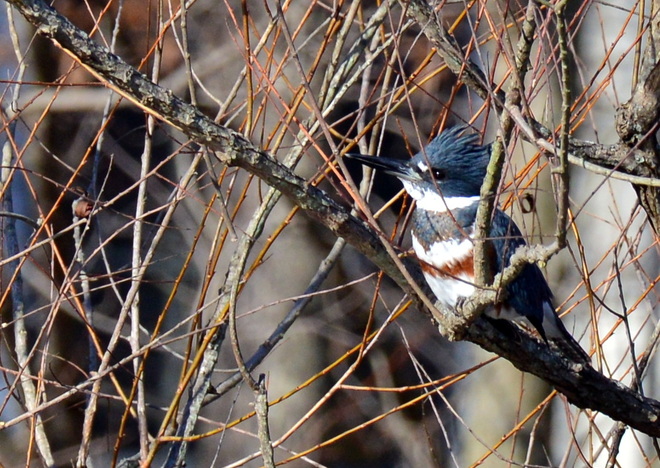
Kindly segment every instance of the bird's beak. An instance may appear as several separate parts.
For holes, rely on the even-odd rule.
[[[407,161],[390,158],[369,156],[353,153],[346,153],[345,157],[361,162],[361,163],[373,168],[382,170],[386,173],[393,175],[403,180],[414,181],[418,181],[421,179],[418,173],[412,169],[410,165]]]

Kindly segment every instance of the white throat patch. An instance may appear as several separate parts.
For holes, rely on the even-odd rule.
[[[450,211],[467,207],[478,201],[480,196],[462,197],[443,197],[436,191],[432,189],[418,189],[412,182],[401,179],[405,189],[417,203],[418,208],[439,213]]]

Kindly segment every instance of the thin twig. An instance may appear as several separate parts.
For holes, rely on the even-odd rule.
[[[93,200],[98,200],[103,192],[99,187],[99,176],[102,157],[102,151],[105,140],[107,125],[109,121],[113,104],[118,105],[116,101],[114,93],[103,90],[106,95],[105,103],[103,108],[101,120],[99,127],[100,129],[94,150],[94,156],[92,166],[92,176],[87,191]],[[124,0],[120,0],[118,4],[114,27],[113,27],[110,45],[110,50],[114,53],[120,29]],[[88,367],[90,372],[94,371],[98,368],[99,362],[99,355],[95,346],[94,339],[90,335],[88,338]],[[84,296],[83,303],[85,312],[90,328],[94,327],[95,312],[92,306],[91,297]],[[98,228],[99,245],[103,245],[102,232]],[[107,258],[106,251],[104,248],[101,254],[105,261]],[[82,286],[84,292],[86,276],[85,273],[85,278],[81,278]],[[84,268],[84,263],[80,262],[81,268]],[[96,222],[95,218],[90,222]],[[110,268],[106,269],[110,274]]]
[[[17,213],[5,211],[0,211],[0,217],[14,218],[15,219],[23,222],[29,225],[35,229],[39,229],[40,225],[38,221],[35,221],[31,218],[27,216]]]
[[[555,194],[557,198],[557,212],[556,231],[555,235],[559,249],[563,249],[566,244],[566,237],[569,202],[568,198],[569,190],[569,175],[568,164],[569,140],[571,117],[571,90],[570,86],[571,80],[569,58],[569,39],[566,24],[565,12],[567,1],[561,0],[555,4],[555,14],[557,18],[557,31],[559,47],[559,56],[561,75],[561,129],[559,137],[558,164],[552,168],[552,173],[556,175],[556,183]]]
[[[86,193],[81,193],[79,197],[72,203],[72,219],[74,226],[73,237],[75,252],[74,258],[79,269],[78,274],[83,297],[82,306],[84,307],[82,312],[90,327],[93,327],[93,309],[91,295],[90,281],[87,272],[87,265],[85,253],[83,246],[83,240],[91,225],[92,217],[93,202],[87,197]],[[88,338],[88,343],[89,355],[88,366],[90,373],[94,371],[98,368],[98,359],[96,359],[97,353],[91,333]],[[89,432],[90,438],[82,438],[80,449],[85,453],[85,460],[91,437],[91,424],[90,422]],[[85,222],[79,225],[79,221]],[[92,400],[88,398],[88,403]],[[85,412],[87,415],[88,407]]]

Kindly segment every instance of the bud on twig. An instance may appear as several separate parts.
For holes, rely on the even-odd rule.
[[[73,189],[80,195],[72,204],[72,209],[74,217],[81,218],[87,218],[91,213],[94,207],[94,202],[88,198],[87,193],[84,189],[78,188]]]

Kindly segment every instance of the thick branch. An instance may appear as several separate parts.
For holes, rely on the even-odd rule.
[[[654,176],[658,174],[659,153],[660,149],[655,135],[659,128],[660,114],[660,1],[656,0],[652,4],[651,15],[646,48],[638,82],[629,101],[623,104],[617,109],[616,122],[616,129],[624,145],[633,148],[638,148],[647,152],[649,156],[645,158],[643,162],[654,169]],[[656,233],[660,233],[660,189],[642,185],[633,185],[638,195],[640,203],[647,213]]]
[[[43,35],[50,38],[77,61],[85,66],[105,83],[146,111],[180,129],[196,142],[214,149],[224,164],[243,168],[282,192],[314,219],[348,242],[365,255],[409,293],[412,289],[382,245],[375,230],[332,200],[327,194],[296,175],[269,155],[253,145],[240,134],[217,124],[198,110],[152,82],[113,54],[95,43],[41,0],[5,0],[14,5]],[[467,339],[506,358],[519,368],[543,378],[567,395],[570,401],[579,407],[595,409],[650,435],[660,436],[660,403],[640,396],[618,383],[599,374],[588,366],[577,365],[568,361],[537,340],[505,322],[496,326],[486,319],[480,319],[468,330]],[[424,285],[420,272],[413,261],[406,261],[414,278]],[[444,317],[435,317],[443,323]]]
[[[520,370],[536,375],[551,384],[573,404],[581,408],[596,410],[651,436],[660,437],[660,402],[645,397],[618,382],[604,376],[589,366],[582,366],[560,359],[545,346],[536,340],[520,339],[520,332],[510,322],[500,321],[494,327],[483,318],[476,321],[468,331],[467,339],[478,344],[484,348],[505,358]],[[529,358],[520,359],[520,354],[523,354]]]
[[[658,120],[660,116],[660,1],[654,0],[651,5],[651,16],[646,37],[646,46],[643,56],[643,60],[639,74],[639,80],[636,85],[630,100],[622,105],[617,111],[617,131],[621,139],[632,146],[646,138],[653,129],[657,130]]]

